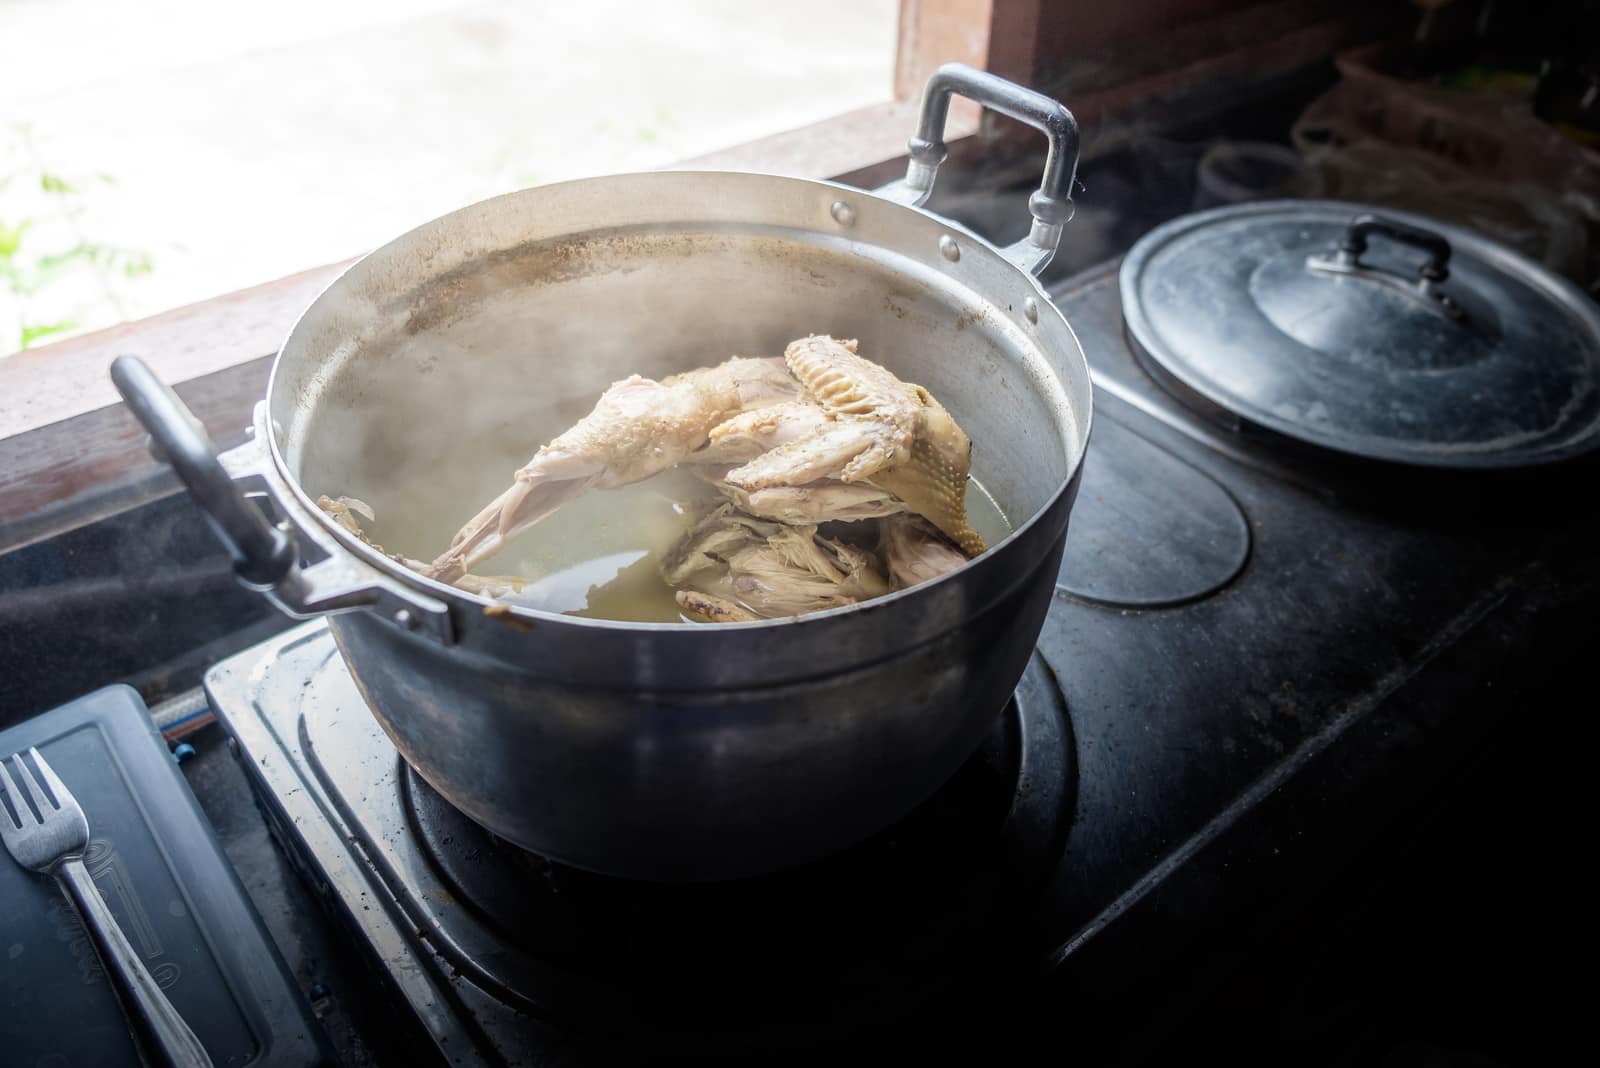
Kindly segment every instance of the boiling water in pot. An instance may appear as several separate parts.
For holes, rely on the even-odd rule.
[[[692,526],[704,502],[716,496],[709,486],[681,469],[671,470],[638,484],[615,490],[591,492],[574,500],[514,541],[484,570],[494,574],[522,578],[526,583],[520,592],[500,599],[540,610],[583,617],[640,622],[688,622],[657,569],[662,557]],[[447,458],[436,478],[420,471],[369,499],[378,517],[366,527],[371,538],[387,550],[430,555],[447,542],[463,517],[439,508],[439,487],[461,477],[453,458]],[[987,491],[975,480],[969,483],[966,506],[969,521],[991,547],[1009,535],[1011,524]],[[876,521],[833,525],[828,531],[848,539],[854,534],[874,536]]]

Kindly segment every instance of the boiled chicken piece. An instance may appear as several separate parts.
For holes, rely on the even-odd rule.
[[[815,525],[827,522],[867,520],[905,513],[906,505],[891,494],[868,484],[825,480],[802,486],[779,486],[748,492],[728,483],[718,483],[719,490],[742,510],[757,516],[792,525]]]
[[[943,533],[922,517],[914,515],[898,515],[884,521],[882,527],[883,555],[894,589],[904,589],[934,579],[958,569],[967,562],[963,553],[946,538]]]
[[[322,495],[316,501],[319,508],[326,512],[341,526],[381,554],[412,570],[423,574],[428,566],[424,562],[388,552],[371,540],[361,525],[360,517],[372,523],[376,518],[374,510],[362,500],[345,496],[334,498]],[[521,592],[527,580],[512,576],[478,576],[464,573],[455,580],[454,585],[469,592],[493,598]]]
[[[908,510],[924,517],[954,542],[968,558],[985,552],[984,539],[969,523],[966,517],[965,499],[970,466],[970,441],[947,411],[921,386],[912,386],[913,391],[924,402],[918,411],[919,425],[909,461],[873,476],[872,484],[888,491],[905,504]]]
[[[808,398],[745,412],[727,420],[712,429],[704,446],[688,456],[687,461],[694,464],[733,465],[749,461],[775,448],[808,438],[824,430],[831,419],[820,405]]]
[[[665,581],[672,587],[686,586],[702,573],[725,568],[727,559],[735,553],[752,545],[764,544],[767,538],[776,533],[781,524],[742,513],[731,504],[722,504],[703,516],[673,547],[662,560],[660,570]]]
[[[674,597],[680,608],[690,615],[709,622],[722,623],[759,621],[762,617],[729,600],[696,590],[678,590]]]
[[[731,474],[732,481],[750,490],[780,484],[799,485],[825,476],[856,482],[880,470],[907,461],[917,427],[915,403],[906,387],[888,370],[857,355],[855,340],[839,342],[829,337],[812,336],[792,342],[785,351],[786,365],[831,420],[808,434],[761,455]]]
[[[509,540],[589,489],[613,489],[640,481],[676,465],[705,444],[713,428],[738,414],[797,400],[801,390],[780,359],[735,357],[717,366],[690,371],[656,381],[633,375],[608,387],[590,414],[546,445],[516,474],[512,485],[455,534],[450,546],[423,573],[450,583],[501,549]]]
[[[326,495],[322,495],[317,498],[316,504],[344,529],[356,535],[367,544],[382,551],[380,547],[371,542],[361,526],[360,519],[364,518],[369,522],[376,521],[375,511],[365,502],[356,498],[345,496],[331,498]]]
[[[850,483],[866,482],[888,492],[949,536],[970,557],[984,551],[983,539],[966,521],[965,500],[971,453],[971,442],[945,409],[921,386],[903,382],[885,368],[856,354],[856,341],[838,341],[828,336],[813,336],[790,343],[785,352],[786,365],[830,419],[729,471],[725,481],[749,493],[779,486],[802,486],[825,478]]]
[[[754,518],[725,503],[696,524],[663,563],[663,578],[678,589],[677,602],[687,612],[715,622],[798,615],[846,605],[891,592],[871,553],[839,540],[818,536],[815,526],[792,526]]]
[[[827,522],[875,519],[905,512],[905,505],[888,492],[865,483],[847,483],[836,480],[821,480],[801,486],[777,486],[754,491],[746,491],[726,481],[727,467],[708,465],[691,468],[695,475],[712,486],[741,511],[756,517],[793,525],[816,525]]]
[[[890,587],[870,553],[848,543],[818,535],[814,527],[783,526],[762,546],[749,547],[727,559],[734,598],[754,611],[768,617],[797,615],[851,604],[890,592]]]

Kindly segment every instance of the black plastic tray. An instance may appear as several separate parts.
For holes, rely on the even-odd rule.
[[[331,1065],[330,1049],[136,691],[113,685],[0,732],[0,756],[37,746],[84,809],[92,833],[87,863],[102,894],[157,980],[219,1067]],[[75,913],[50,877],[24,870],[0,850],[0,1059],[7,1065],[138,1066],[139,1058],[115,997]]]

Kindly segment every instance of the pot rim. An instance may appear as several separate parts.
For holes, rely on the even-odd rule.
[[[899,203],[869,190],[835,181],[744,170],[687,170],[631,171],[583,177],[500,194],[466,205],[415,226],[361,255],[332,278],[299,312],[274,356],[266,387],[264,429],[273,472],[287,488],[297,505],[343,548],[390,579],[445,602],[479,611],[491,606],[502,606],[511,617],[531,623],[564,625],[599,631],[667,633],[745,631],[804,626],[929,595],[1020,540],[1055,510],[1077,478],[1090,441],[1094,409],[1088,365],[1079,339],[1036,275],[1009,262],[992,243],[963,224],[922,208]],[[392,560],[346,530],[319,507],[288,469],[270,409],[284,353],[305,319],[328,293],[379,253],[430,227],[497,201],[536,194],[548,190],[620,179],[635,180],[657,176],[726,178],[733,176],[838,190],[854,197],[870,197],[877,207],[906,211],[962,235],[1028,282],[1035,292],[1040,316],[1051,316],[1073,341],[1074,362],[1081,368],[1088,400],[1082,411],[1070,410],[1081,429],[1068,457],[1066,473],[1044,503],[1003,539],[956,570],[913,586],[849,605],[795,616],[715,624],[616,620],[574,616],[498,600],[429,578]]]

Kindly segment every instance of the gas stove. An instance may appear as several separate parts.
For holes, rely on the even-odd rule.
[[[1059,691],[1043,662],[1036,658],[984,746],[937,795],[896,826],[835,858],[778,876],[712,885],[649,884],[597,875],[546,860],[503,842],[451,807],[402,761],[363,703],[324,622],[295,628],[211,671],[206,691],[225,720],[278,836],[382,958],[401,995],[451,1061],[478,1047],[489,1063],[545,1063],[570,1040],[551,1026],[568,1028],[573,1041],[606,1036],[626,1019],[628,1040],[660,1050],[723,1052],[772,1048],[861,1029],[863,1011],[882,1021],[900,1009],[916,1009],[954,975],[938,964],[959,953],[968,978],[1016,957],[1008,916],[1032,903],[1059,856],[1075,790],[1074,744]]]
[[[1219,991],[1266,996],[1282,976],[1221,971],[1228,947],[1269,947],[1249,959],[1310,944],[1284,932],[1303,932],[1307,914],[1326,942],[1354,917],[1375,873],[1390,905],[1455,878],[1531,796],[1560,782],[1539,773],[1539,760],[1561,758],[1544,740],[1555,726],[1531,714],[1521,731],[1504,731],[1507,711],[1536,709],[1569,681],[1585,603],[1600,595],[1600,579],[1588,562],[1598,525],[1593,504],[1570,494],[1572,471],[1541,475],[1407,474],[1392,467],[1335,460],[1226,427],[1191,411],[1145,373],[1124,341],[1115,261],[1060,282],[1053,294],[1088,353],[1095,383],[1096,424],[1054,604],[1025,679],[982,750],[941,791],[902,823],[846,854],[794,872],[725,886],[636,885],[564,867],[503,844],[448,806],[406,768],[363,704],[323,623],[309,623],[218,664],[205,686],[284,848],[367,950],[445,1063],[596,1064],[623,1048],[773,1060],[779,1051],[882,1047],[904,1053],[913,1038],[945,1052],[966,1047],[992,1057],[1008,1044],[1076,1025],[1074,1048],[1086,1053],[1115,1029],[1118,1051],[1161,1043]],[[1161,985],[1189,1016],[1162,1011],[1137,1035],[1124,1028],[1087,1028]]]

